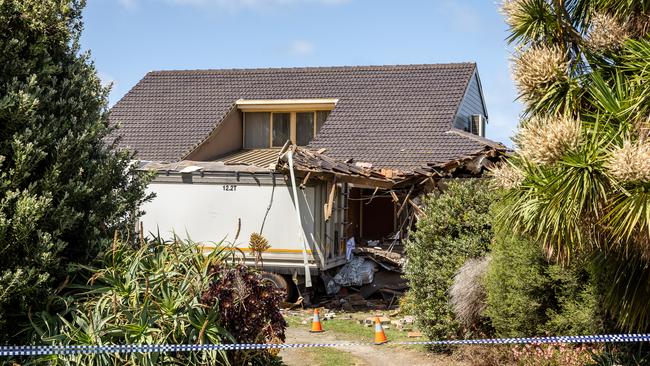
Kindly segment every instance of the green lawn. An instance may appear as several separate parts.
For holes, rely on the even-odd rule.
[[[364,318],[372,315],[365,313],[353,313],[353,319],[347,319],[343,318],[345,314],[342,313],[340,318],[336,318],[322,322],[323,327],[326,332],[332,332],[342,336],[342,340],[366,341],[370,342],[374,342],[374,326],[368,327],[358,323],[357,319]],[[389,328],[384,330],[389,342],[386,346],[393,347],[405,347],[420,351],[425,351],[425,347],[418,345],[407,346],[399,345],[391,345],[389,341],[421,341],[426,339],[421,337],[415,338],[407,338],[407,332],[395,330],[392,325]],[[290,327],[309,329],[312,324],[301,324],[307,315],[301,315],[299,316],[287,316],[285,317]]]
[[[305,358],[306,364],[317,366],[354,366],[363,364],[363,362],[349,353],[333,348],[325,347],[327,348],[308,348],[300,350],[301,356]]]

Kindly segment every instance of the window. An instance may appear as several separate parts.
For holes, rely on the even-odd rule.
[[[283,146],[286,141],[290,140],[301,146],[308,145],[321,128],[329,115],[330,111],[310,111],[308,112],[244,112],[244,148],[260,148],[279,147]]]
[[[279,147],[283,146],[285,142],[291,138],[291,113],[273,113],[272,116],[272,147]]]
[[[470,122],[468,118],[463,116],[456,116],[454,123],[454,127],[467,132],[470,132]]]
[[[267,148],[269,145],[269,129],[270,125],[269,122],[271,113],[266,112],[254,112],[250,113],[245,113],[245,125],[244,148]]]
[[[313,112],[301,112],[296,114],[296,144],[302,146],[306,145],[310,142],[314,135],[314,117],[315,117]]]

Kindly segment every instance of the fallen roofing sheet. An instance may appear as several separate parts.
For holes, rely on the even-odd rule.
[[[269,167],[269,165],[275,163],[277,160],[280,148],[275,148],[271,149],[243,149],[221,157],[218,160],[230,165],[254,165],[260,167]]]
[[[181,173],[204,172],[228,173],[233,172],[256,173],[269,173],[271,169],[252,165],[242,165],[226,164],[220,161],[214,162],[197,161],[183,160],[183,161],[168,163],[170,162],[161,162],[143,161],[139,162],[139,169],[142,170],[156,171],[160,173]]]

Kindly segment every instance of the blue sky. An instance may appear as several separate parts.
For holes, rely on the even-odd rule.
[[[505,42],[506,28],[495,0],[404,0],[400,1],[366,0],[89,0],[84,13],[85,26],[81,45],[91,51],[100,76],[104,82],[114,82],[109,102],[114,105],[147,71],[170,69],[275,67],[402,64],[456,62],[477,62],[489,113],[488,137],[511,145],[510,138],[516,126],[521,105],[515,101],[516,93],[510,75],[508,61],[510,51]]]

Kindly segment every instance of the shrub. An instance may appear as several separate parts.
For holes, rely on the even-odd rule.
[[[201,302],[211,307],[218,306],[221,325],[233,335],[237,343],[282,343],[285,339],[284,331],[287,325],[280,311],[279,306],[283,298],[283,293],[268,282],[263,282],[260,274],[253,269],[240,264],[233,267],[218,264],[209,270],[214,276],[210,287],[202,294]],[[247,364],[250,355],[241,352],[238,357],[234,360],[236,364]]]
[[[571,266],[565,267],[549,261],[538,243],[513,235],[504,228],[499,228],[493,243],[491,255],[492,259],[488,269],[486,286],[488,291],[486,312],[498,336],[510,337],[546,335],[562,335],[591,334],[601,332],[603,328],[603,315],[600,310],[597,290],[585,262],[574,261]],[[576,265],[581,262],[583,266]]]
[[[230,270],[223,262],[224,252],[215,251],[206,256],[193,242],[177,240],[166,243],[158,239],[144,244],[138,249],[115,241],[112,249],[103,257],[103,268],[80,267],[88,276],[88,284],[69,286],[65,295],[55,299],[50,311],[37,313],[33,321],[33,329],[40,339],[40,343],[70,345],[148,344],[234,343],[241,337],[235,328],[231,333],[223,324],[223,317],[218,301],[208,306],[200,299],[212,282]],[[108,354],[66,356],[49,356],[45,359],[34,361],[56,365],[82,364],[87,365],[147,365],[170,364],[200,365],[211,364],[217,365],[228,364],[239,355],[230,351],[129,354],[120,355]],[[266,351],[247,351],[247,360],[268,359]],[[239,316],[253,316],[242,311]]]
[[[406,273],[411,288],[409,294],[412,298],[419,327],[430,338],[445,338],[458,336],[458,325],[449,301],[449,289],[453,282],[454,276],[467,259],[480,257],[486,254],[492,235],[490,213],[490,204],[495,198],[495,194],[489,191],[485,183],[476,179],[466,181],[451,181],[442,194],[432,194],[425,198],[425,216],[418,221],[415,231],[406,245],[407,260]]]
[[[450,300],[457,320],[465,329],[476,329],[482,327],[485,320],[483,314],[486,307],[486,291],[484,283],[490,258],[488,257],[469,259],[460,269],[454,277],[452,286],[450,289]]]

